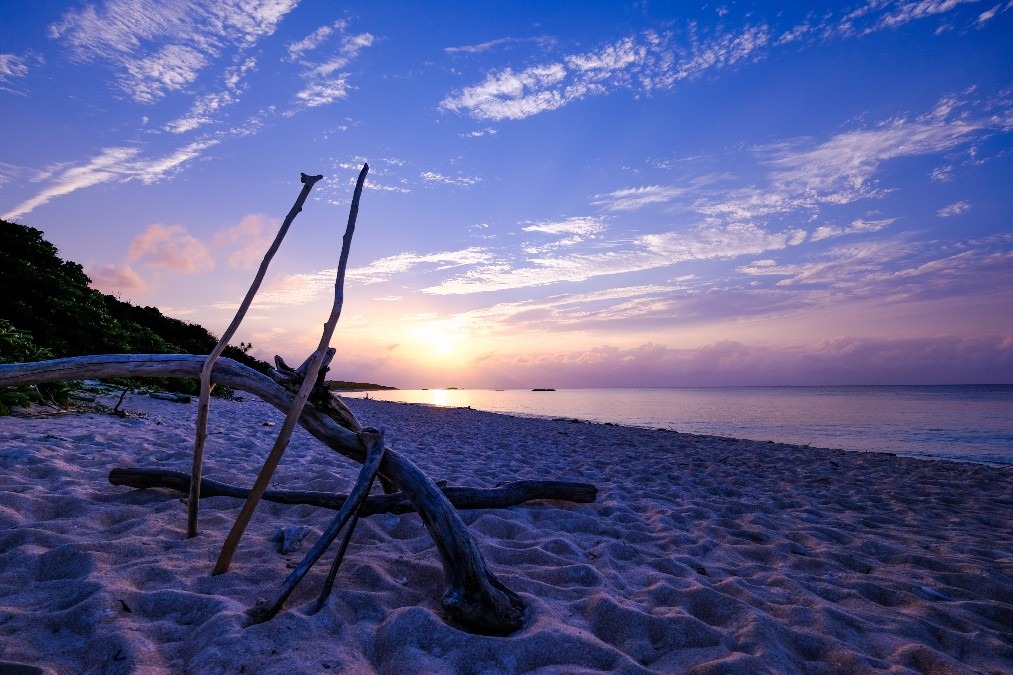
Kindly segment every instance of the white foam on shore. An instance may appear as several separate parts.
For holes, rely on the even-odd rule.
[[[1013,672],[1013,469],[808,448],[364,400],[348,401],[364,423],[386,428],[388,443],[438,480],[479,488],[515,479],[578,480],[599,486],[595,504],[548,502],[462,513],[494,573],[529,604],[526,626],[507,639],[467,634],[445,623],[440,605],[444,579],[437,552],[417,515],[373,516],[360,521],[329,602],[316,616],[308,613],[325,576],[329,555],[310,573],[274,620],[248,628],[244,611],[258,599],[270,597],[334,514],[314,507],[261,503],[227,575],[209,576],[220,546],[242,503],[221,496],[202,501],[200,536],[185,539],[186,510],[179,493],[112,486],[106,476],[114,466],[141,466],[190,471],[195,407],[130,395],[123,406],[146,417],[85,413],[0,420],[0,661],[33,664],[55,672],[666,672]],[[262,401],[213,401],[205,477],[239,485],[251,485],[284,417]],[[271,487],[281,489],[347,492],[359,468],[298,429]],[[270,540],[279,524],[312,528],[301,550],[284,556]]]

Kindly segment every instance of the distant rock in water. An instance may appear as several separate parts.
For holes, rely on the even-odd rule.
[[[546,392],[557,391],[553,388],[535,388],[531,390],[537,392]]]

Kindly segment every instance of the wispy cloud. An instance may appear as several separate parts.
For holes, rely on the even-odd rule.
[[[827,217],[821,214],[825,209],[884,197],[895,189],[880,182],[891,161],[907,157],[944,155],[1009,127],[1013,121],[1006,101],[974,102],[947,95],[928,112],[913,117],[901,116],[863,128],[843,131],[820,143],[806,138],[750,150],[758,172],[749,177],[753,184],[742,186],[743,180],[731,173],[694,178],[682,184],[629,187],[594,196],[593,203],[609,211],[631,211],[661,206],[727,222],[765,222],[790,216],[800,223]],[[892,219],[856,219],[844,226],[825,222],[814,227],[812,241],[850,234],[879,231],[891,223]],[[948,166],[933,172],[933,180],[948,180],[953,168]],[[959,212],[960,205],[944,209],[946,216]]]
[[[9,53],[0,53],[0,91],[21,95],[26,95],[23,91],[14,87],[14,82],[27,77],[29,73],[29,60],[32,56],[21,56]],[[35,56],[35,61],[42,62],[42,56]]]
[[[958,215],[970,210],[971,204],[965,200],[962,200],[947,206],[937,211],[937,215],[940,217],[950,217]]]
[[[864,233],[870,233],[880,231],[895,222],[895,218],[872,220],[856,219],[846,226],[824,225],[817,227],[812,233],[810,239],[815,242],[830,238],[853,234]]]
[[[706,73],[767,57],[771,50],[790,45],[809,44],[833,38],[848,38],[896,28],[906,23],[933,17],[948,17],[958,6],[978,0],[919,0],[911,2],[869,0],[866,4],[841,16],[830,10],[794,25],[776,29],[764,22],[757,22],[735,31],[719,29],[704,36],[698,23],[691,22],[679,32],[647,31],[639,35],[622,38],[593,50],[569,55],[522,69],[506,68],[488,73],[482,82],[453,92],[441,101],[440,109],[465,113],[479,120],[519,120],[556,109],[577,101],[623,89],[642,95],[671,89],[681,82],[698,78]],[[466,47],[450,48],[451,53],[480,53],[511,42],[508,38]],[[992,18],[998,8],[975,14],[971,22],[979,26]]]
[[[697,77],[706,71],[726,67],[754,56],[769,40],[768,29],[763,25],[748,27],[736,34],[719,34],[710,39],[695,41],[688,47],[675,46],[671,35],[650,31],[640,36],[623,38],[593,51],[565,56],[557,61],[537,65],[518,71],[508,68],[489,74],[481,84],[465,88],[445,98],[439,106],[444,110],[463,111],[479,120],[516,120],[543,113],[591,96],[602,95],[619,88],[631,89],[638,93],[671,88],[678,81]]]
[[[878,26],[890,28],[894,28],[910,22],[949,12],[961,4],[976,3],[980,0],[919,0],[912,2],[900,2],[889,8],[879,19]]]
[[[296,61],[306,52],[315,50],[328,40],[331,35],[337,30],[342,32],[347,26],[347,22],[340,20],[333,24],[321,26],[302,39],[292,43],[287,46],[290,60]]]
[[[653,185],[640,187],[624,188],[605,194],[599,194],[594,196],[593,204],[601,206],[611,211],[623,211],[639,209],[654,204],[665,203],[689,193],[689,188],[670,186]]]
[[[106,0],[100,4],[69,11],[49,29],[49,36],[66,44],[78,59],[108,61],[117,70],[116,80],[120,88],[138,102],[151,103],[171,92],[178,91],[193,83],[204,69],[227,48],[247,49],[263,37],[272,34],[283,17],[294,8],[299,0],[240,0],[224,3],[207,0],[179,0],[156,3],[145,0]]]
[[[322,26],[304,38],[288,46],[289,57],[303,66],[302,77],[306,83],[295,95],[301,106],[315,107],[331,103],[348,95],[350,74],[346,69],[362,50],[373,45],[375,38],[371,33],[346,34],[347,22],[339,21],[331,25]],[[325,48],[337,38],[335,47]]]
[[[470,266],[489,262],[491,258],[490,253],[480,248],[472,247],[455,251],[446,251],[427,254],[404,253],[379,259],[366,266],[348,270],[347,277],[364,284],[369,284],[387,281],[395,275],[423,266],[430,270],[438,272],[465,266]]]
[[[518,38],[510,37],[500,38],[477,44],[447,47],[443,50],[449,54],[478,54],[487,52],[501,48],[507,48],[520,45],[531,44],[542,47],[548,47],[556,43],[553,38],[541,36],[536,37]]]
[[[845,132],[814,148],[773,150],[776,157],[770,162],[774,168],[772,179],[775,185],[795,191],[813,193],[819,200],[831,203],[845,203],[879,194],[872,177],[883,163],[897,158],[939,153],[967,141],[972,134],[994,126],[998,120],[987,117],[975,119],[959,113],[960,100],[952,96],[941,100],[933,110],[912,120],[899,118],[887,121],[874,128]]]
[[[146,184],[152,184],[171,175],[187,162],[197,157],[205,150],[217,144],[218,140],[203,140],[186,145],[165,156],[152,158],[140,158],[140,150],[135,147],[120,147],[106,148],[98,155],[77,166],[64,165],[51,176],[43,178],[49,184],[34,196],[16,206],[2,217],[9,220],[26,214],[56,198],[84,188],[112,181],[123,182],[137,179]]]
[[[525,232],[535,232],[547,234],[572,234],[587,237],[602,233],[606,228],[604,220],[599,217],[582,216],[569,218],[559,221],[541,221],[520,228]]]
[[[424,171],[420,173],[420,178],[427,183],[434,183],[451,185],[461,187],[470,187],[477,184],[483,180],[479,177],[467,176],[447,176],[437,172],[431,171]]]
[[[220,91],[203,95],[197,98],[193,103],[189,111],[181,117],[166,124],[165,129],[173,133],[185,133],[215,121],[216,115],[220,114],[223,109],[238,102],[243,88],[242,83],[243,78],[256,67],[256,60],[252,57],[244,60],[242,64],[227,69],[223,78],[224,88]]]
[[[694,260],[729,259],[797,245],[805,239],[805,232],[798,230],[770,233],[748,224],[721,225],[705,224],[691,230],[645,235],[636,239],[631,247],[599,253],[533,257],[516,266],[500,259],[490,264],[478,265],[464,273],[422,290],[436,295],[468,294],[547,285],[565,282],[579,282],[603,276],[663,268]]]
[[[28,73],[28,67],[25,59],[14,54],[0,54],[0,84],[11,79],[25,77]]]

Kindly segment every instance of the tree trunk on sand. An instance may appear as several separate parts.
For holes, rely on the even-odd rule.
[[[493,488],[477,488],[446,486],[438,487],[456,510],[505,508],[536,500],[547,500],[580,503],[593,503],[598,489],[592,484],[563,481],[522,480],[505,483]],[[184,472],[162,469],[134,468],[113,468],[109,474],[109,482],[114,485],[143,489],[163,488],[185,493],[190,490],[190,475]],[[348,499],[346,495],[323,492],[269,490],[263,494],[263,500],[286,504],[305,504],[338,511]],[[416,512],[414,506],[402,493],[367,496],[360,511],[362,517],[386,513],[398,515]],[[203,477],[200,494],[202,498],[222,496],[245,499],[250,490]]]

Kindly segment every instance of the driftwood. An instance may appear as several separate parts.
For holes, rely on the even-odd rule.
[[[369,167],[365,163],[357,179],[339,259],[333,305],[316,350],[299,369],[289,368],[279,356],[272,374],[275,381],[220,355],[248,309],[283,238],[319,176],[302,175],[302,191],[266,255],[252,285],[227,331],[208,356],[174,355],[115,355],[89,356],[32,363],[0,365],[0,387],[71,379],[149,376],[199,378],[200,391],[191,476],[184,479],[188,496],[187,536],[196,535],[199,502],[204,481],[201,476],[211,388],[218,383],[255,394],[287,414],[273,446],[250,491],[225,486],[234,494],[241,491],[246,500],[222,547],[212,574],[226,573],[239,542],[284,453],[297,422],[333,449],[363,465],[351,494],[341,502],[333,522],[286,581],[273,604],[258,604],[251,612],[255,622],[273,618],[299,582],[347,524],[343,540],[314,609],[319,610],[328,595],[359,517],[368,513],[368,495],[375,478],[379,477],[390,500],[390,508],[404,508],[404,502],[419,513],[442,558],[447,590],[441,602],[449,617],[471,631],[507,635],[522,626],[525,607],[520,597],[503,585],[488,568],[476,544],[446,495],[413,463],[384,446],[382,431],[364,427],[339,397],[328,391],[322,378],[335,351],[328,346],[343,306],[345,273],[361,194]],[[585,501],[594,500],[594,487],[590,492]]]
[[[456,510],[506,508],[537,500],[548,500],[579,503],[592,503],[596,500],[597,488],[591,484],[565,481],[521,480],[502,484],[494,488],[475,488],[452,486],[439,486],[441,491]],[[108,478],[110,484],[140,489],[161,488],[187,494],[190,484],[190,476],[184,472],[161,469],[135,468],[115,468],[110,471]],[[267,490],[263,495],[262,500],[278,503],[296,505],[303,504],[334,510],[340,510],[347,500],[347,496],[328,492]],[[402,493],[367,496],[359,510],[362,517],[387,513],[399,515],[416,512],[414,506]],[[221,496],[245,499],[250,490],[203,477],[200,491],[202,499]]]
[[[369,166],[364,163],[357,180],[339,258],[333,305],[330,314],[324,326],[318,346],[307,364],[304,380],[295,395],[277,438],[235,522],[224,543],[213,571],[216,576],[228,570],[233,555],[263,493],[266,489],[287,447],[295,426],[315,384],[329,350],[329,343],[343,307],[343,286],[348,257],[358,211],[358,205]]]
[[[303,172],[300,179],[303,186],[297,199],[284,221],[261,263],[249,290],[240,305],[235,316],[230,324],[208,356],[200,372],[200,393],[196,424],[192,469],[191,491],[188,502],[188,537],[194,537],[197,533],[200,490],[204,446],[206,442],[210,400],[211,384],[210,375],[214,365],[235,333],[248,310],[266,274],[269,264],[278,250],[294,219],[301,211],[304,203],[314,185],[324,177],[321,175],[309,176]]]
[[[351,493],[331,523],[313,547],[285,581],[282,589],[273,605],[255,608],[251,613],[255,623],[267,621],[277,613],[296,586],[332,543],[345,524],[350,523],[317,605],[321,607],[328,595],[358,519],[362,502],[368,495],[378,471],[385,450],[383,432],[372,429],[365,429],[357,434],[367,451],[366,459]]]
[[[443,564],[447,589],[441,603],[449,618],[467,629],[477,632],[504,635],[517,630],[523,623],[525,606],[520,597],[502,584],[489,569],[474,540],[450,502],[428,476],[411,462],[391,449],[386,449],[380,465],[380,474],[392,482],[416,509],[433,539]],[[166,377],[197,378],[206,356],[179,354],[169,355],[147,354],[143,355],[99,355],[0,365],[0,387],[65,380],[116,377]],[[216,363],[211,375],[212,382],[252,393],[283,411],[290,411],[293,400],[288,391],[267,377],[230,359],[222,358]],[[365,449],[356,434],[338,424],[328,416],[309,406],[303,409],[298,422],[309,432],[335,451],[359,463],[365,462]]]

